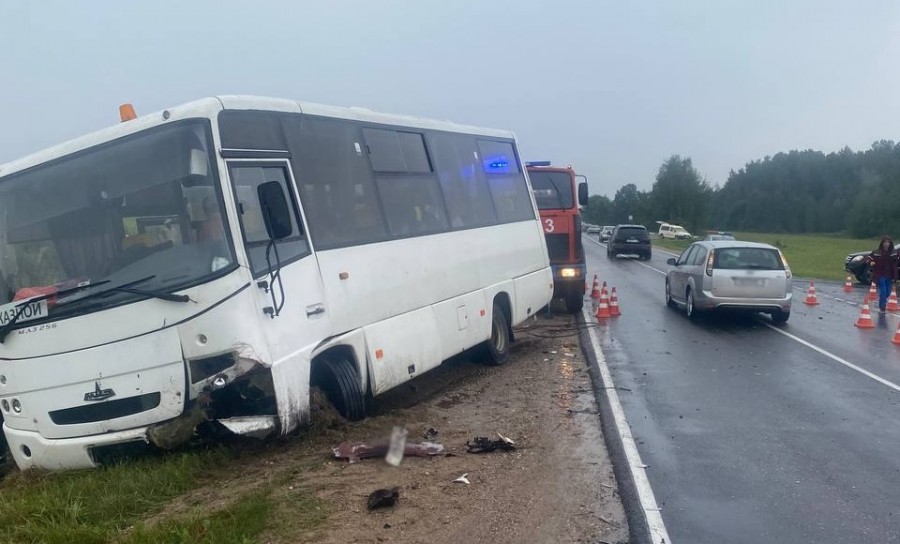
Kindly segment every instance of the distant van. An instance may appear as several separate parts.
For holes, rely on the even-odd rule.
[[[661,224],[658,233],[661,238],[678,239],[689,239],[693,236],[688,231],[679,225],[667,224]]]

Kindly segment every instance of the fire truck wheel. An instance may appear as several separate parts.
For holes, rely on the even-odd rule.
[[[571,313],[577,313],[581,312],[584,304],[584,298],[582,293],[575,291],[567,295],[565,301],[567,310]]]

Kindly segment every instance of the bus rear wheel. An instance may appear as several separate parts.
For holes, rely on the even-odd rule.
[[[508,362],[510,338],[508,322],[506,315],[502,307],[494,302],[492,311],[491,338],[484,344],[485,363],[494,366],[502,365]]]
[[[351,421],[357,421],[365,418],[365,398],[360,385],[356,367],[347,359],[343,357],[337,357],[332,359],[321,361],[314,368],[312,378],[313,385],[318,386],[342,417]]]

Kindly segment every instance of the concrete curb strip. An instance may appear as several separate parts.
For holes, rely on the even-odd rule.
[[[646,473],[647,466],[643,463],[632,435],[602,351],[597,326],[586,305],[579,317],[581,347],[588,362],[602,422],[603,431],[629,523],[632,543],[672,544],[664,524]]]

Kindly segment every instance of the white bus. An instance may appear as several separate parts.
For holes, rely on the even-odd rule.
[[[432,369],[451,356],[480,344],[489,363],[505,363],[513,328],[550,302],[553,284],[543,233],[512,132],[279,99],[230,96],[209,98],[131,120],[0,167],[0,412],[9,448],[18,467],[73,468],[96,466],[138,446],[174,447],[190,437],[199,423],[254,437],[289,432],[309,419],[310,385],[319,386],[347,419],[364,418],[366,400]]]

